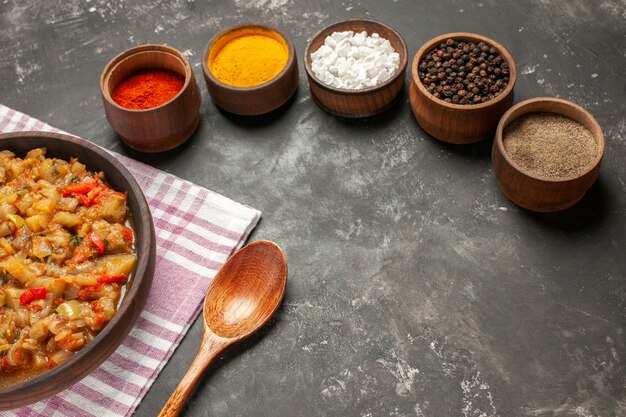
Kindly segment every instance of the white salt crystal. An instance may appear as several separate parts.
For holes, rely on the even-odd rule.
[[[354,89],[354,90],[368,88],[384,82],[391,78],[399,67],[400,57],[388,40],[381,37],[378,33],[374,33],[369,37],[365,31],[354,34],[352,30],[342,32],[335,32],[326,37],[324,45],[311,54],[311,66],[314,73],[319,80],[326,84],[337,88]]]
[[[339,57],[346,57],[351,49],[350,45],[346,44],[336,49],[336,52]]]

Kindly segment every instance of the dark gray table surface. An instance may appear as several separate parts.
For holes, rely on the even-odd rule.
[[[0,102],[79,136],[152,165],[261,210],[264,216],[251,239],[273,239],[287,251],[290,273],[285,300],[276,317],[259,335],[226,353],[209,371],[186,409],[187,416],[626,416],[626,123],[625,118],[626,2],[622,0],[443,1],[358,1],[236,0],[232,1],[6,0],[0,2]],[[422,131],[411,114],[406,91],[395,106],[382,115],[365,120],[343,120],[323,112],[311,99],[302,63],[306,43],[322,26],[354,16],[378,19],[398,29],[407,41],[410,57],[429,38],[448,31],[473,31],[495,38],[509,49],[518,65],[516,101],[538,96],[556,96],[576,101],[596,116],[606,135],[606,151],[599,180],[576,207],[557,214],[534,214],[516,207],[498,191],[490,160],[491,141],[464,147],[441,144]],[[177,150],[157,155],[142,155],[123,146],[105,119],[97,84],[103,67],[118,52],[141,43],[167,43],[187,53],[203,93],[200,128],[189,142]],[[206,41],[219,30],[246,19],[275,23],[291,35],[299,54],[300,86],[291,104],[267,117],[244,119],[223,113],[209,100],[199,67]],[[202,323],[196,322],[139,407],[135,415],[155,416],[186,370],[198,346]]]

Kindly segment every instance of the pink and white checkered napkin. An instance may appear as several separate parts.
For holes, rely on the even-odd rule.
[[[200,311],[203,298],[213,277],[231,254],[243,244],[261,216],[261,212],[233,201],[216,193],[121,155],[115,154],[134,176],[144,193],[152,212],[157,238],[157,264],[151,291],[144,310],[129,335],[111,357],[92,373],[70,388],[51,398],[23,408],[0,413],[2,417],[51,416],[130,416],[169,359]],[[29,130],[59,131],[42,122],[0,104],[0,133]]]

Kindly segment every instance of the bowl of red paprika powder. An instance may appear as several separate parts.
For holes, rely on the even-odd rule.
[[[174,48],[163,45],[146,44],[126,50],[111,60],[103,70],[100,81],[101,92],[106,116],[108,121],[126,145],[138,151],[154,153],[173,149],[189,139],[198,126],[201,97],[198,85],[188,60],[181,52]]]

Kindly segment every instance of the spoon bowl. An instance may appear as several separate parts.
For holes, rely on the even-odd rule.
[[[247,245],[234,254],[224,265],[217,274],[207,293],[203,308],[204,328],[200,348],[189,369],[161,411],[160,417],[178,416],[187,399],[211,362],[228,346],[249,336],[263,326],[277,310],[284,295],[287,277],[287,263],[285,255],[278,245],[272,242],[261,240]]]
[[[222,267],[208,291],[205,300],[203,313],[206,326],[216,335],[220,337],[239,340],[248,336],[266,323],[276,310],[283,296],[286,282],[287,267],[285,255],[276,244],[268,241],[257,241],[242,249]]]

